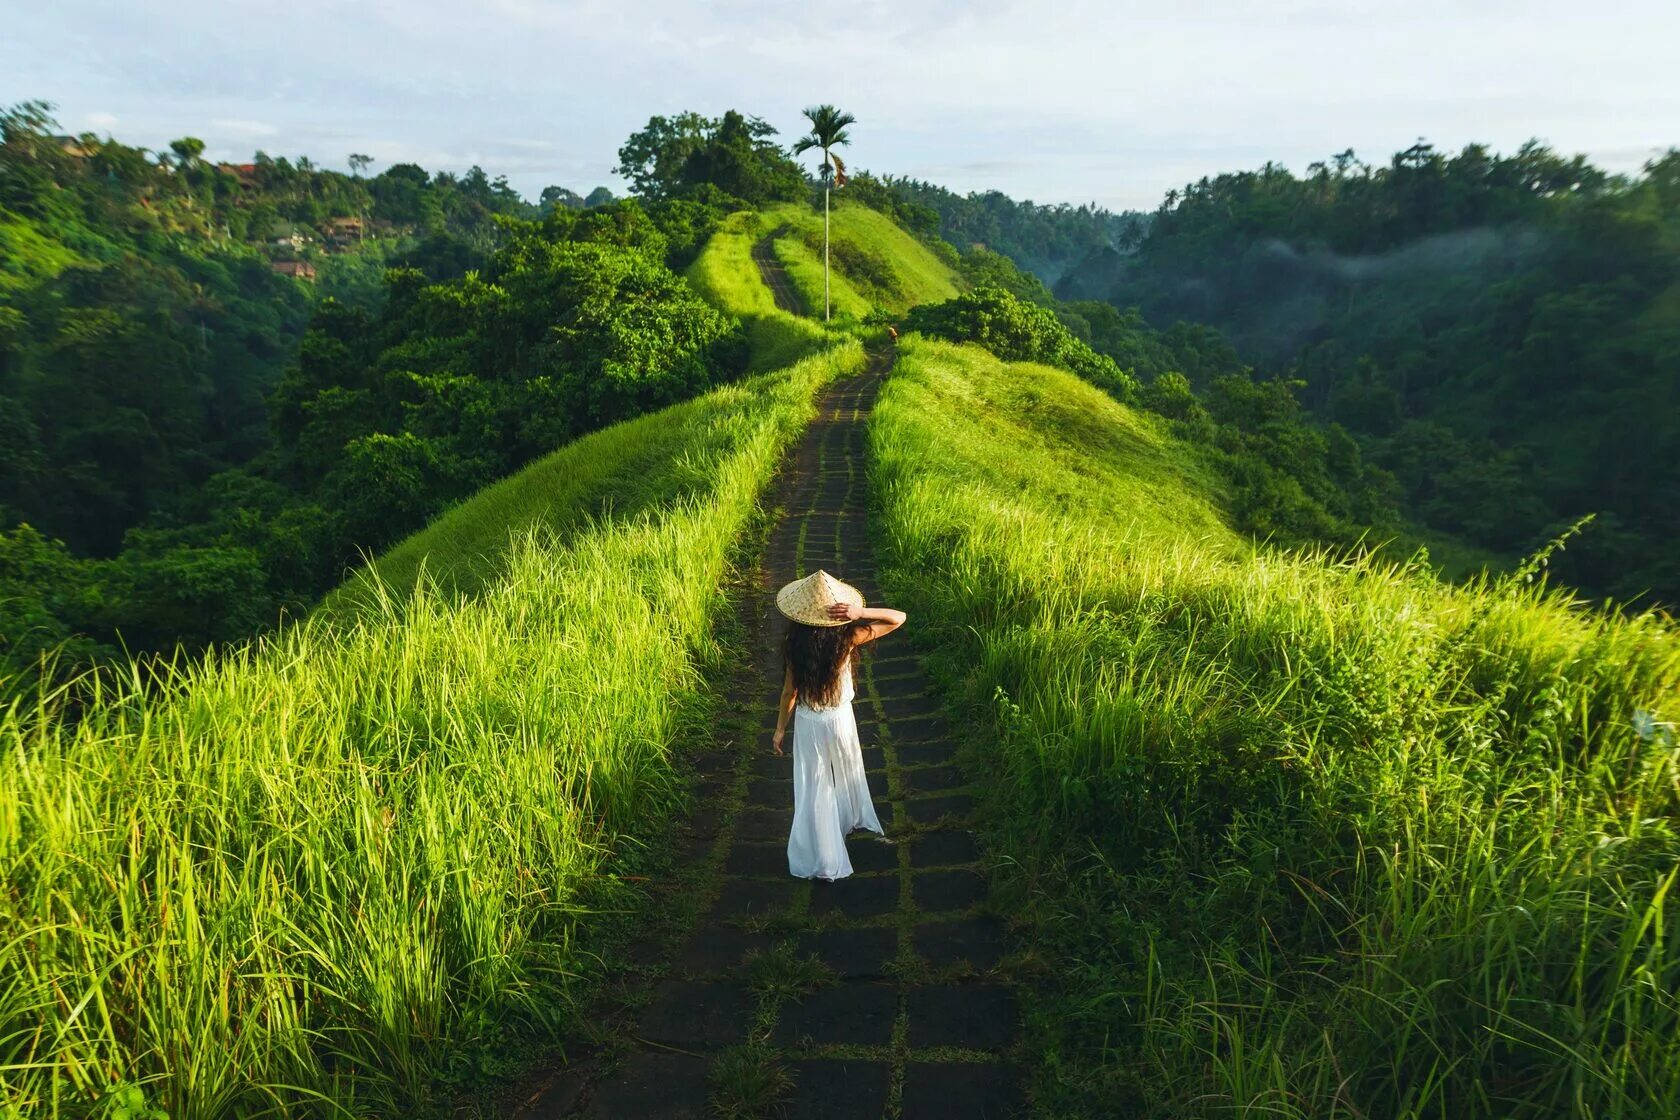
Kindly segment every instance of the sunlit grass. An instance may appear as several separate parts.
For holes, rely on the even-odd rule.
[[[361,609],[328,611],[255,644],[178,665],[156,685],[118,684],[84,696],[79,719],[19,704],[0,718],[0,1115],[101,1116],[121,1093],[183,1120],[234,1115],[408,1115],[446,1102],[452,1085],[476,1083],[512,1040],[557,1036],[574,1013],[578,978],[592,967],[579,938],[625,902],[613,884],[682,796],[674,767],[681,742],[693,739],[719,655],[710,636],[731,555],[784,451],[811,417],[816,388],[863,358],[852,342],[780,374],[737,385],[582,442],[468,504],[384,561],[381,580],[363,582]],[[626,469],[643,471],[633,516],[584,520],[607,509],[600,487]],[[418,576],[422,551],[447,564],[449,589]]]
[[[1404,563],[1258,550],[1223,528],[1218,485],[1148,417],[1122,408],[1067,374],[911,339],[873,414],[871,439],[888,583],[980,720],[995,838],[1029,934],[1061,970],[1034,1012],[1039,1108],[1046,1115],[1365,1117],[1663,1117],[1680,1115],[1680,974],[1676,746],[1668,722],[1680,712],[1680,639],[1662,617],[1607,618],[1524,582],[1448,586]]]
[[[828,344],[832,336],[817,322],[779,310],[751,255],[753,244],[777,227],[774,219],[764,213],[744,211],[730,215],[688,269],[684,277],[702,298],[724,311],[740,318],[745,326],[755,370],[778,369]]]
[[[835,193],[831,218],[833,297],[835,314],[863,318],[873,306],[890,315],[900,315],[916,304],[945,301],[958,293],[960,283],[951,264],[883,214],[845,198],[843,190]],[[777,251],[807,307],[819,313],[822,306],[822,211],[805,206],[782,205],[765,212],[771,227],[788,229],[777,243]],[[853,262],[869,261],[869,269],[858,268]]]
[[[786,379],[785,371],[776,371],[580,438],[456,506],[376,559],[370,571],[401,595],[416,586],[423,568],[440,591],[471,594],[502,572],[513,534],[537,526],[563,539],[603,517],[624,519],[710,489],[716,484],[707,471],[719,455],[726,455],[740,435],[737,419],[750,398],[773,390]],[[322,609],[337,613],[365,597],[357,579],[328,597]]]
[[[824,278],[820,239],[814,247],[798,236],[790,233],[777,239],[773,247],[791,282],[814,317],[821,319],[824,303]],[[862,320],[872,309],[872,303],[857,290],[842,270],[830,267],[829,302],[830,313],[836,319]]]

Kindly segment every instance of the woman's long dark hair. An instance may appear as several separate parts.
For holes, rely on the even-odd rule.
[[[839,701],[841,668],[855,647],[855,632],[862,623],[854,622],[832,627],[819,627],[790,621],[784,642],[784,662],[791,668],[794,687],[800,703],[813,709],[830,707]]]

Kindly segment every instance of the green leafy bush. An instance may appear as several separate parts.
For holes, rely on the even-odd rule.
[[[946,302],[914,308],[906,319],[907,327],[933,337],[978,344],[1006,360],[1043,362],[1070,370],[1122,401],[1134,400],[1139,389],[1135,378],[1076,338],[1050,309],[1025,302],[1001,288],[987,286],[972,290]]]

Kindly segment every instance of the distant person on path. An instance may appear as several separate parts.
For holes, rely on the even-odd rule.
[[[784,648],[785,671],[772,743],[775,753],[781,756],[788,719],[794,720],[794,818],[787,848],[791,875],[833,881],[853,874],[844,837],[859,828],[883,834],[868,788],[857,727],[851,704],[855,694],[852,667],[854,650],[901,627],[907,616],[891,608],[867,608],[859,591],[821,570],[784,586],[777,594],[777,607],[790,621]]]
[[[899,338],[899,333],[895,324],[888,323],[886,328],[891,340],[895,345]]]

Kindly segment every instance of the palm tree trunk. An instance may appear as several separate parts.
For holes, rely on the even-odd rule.
[[[830,317],[829,244],[829,188],[825,183],[825,235],[824,240],[825,322],[829,321]]]

